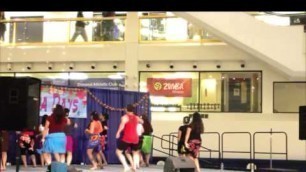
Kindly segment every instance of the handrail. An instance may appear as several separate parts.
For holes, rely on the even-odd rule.
[[[107,20],[122,19],[126,19],[126,16],[119,16],[117,17],[101,17],[83,18],[16,18],[12,19],[0,20],[0,24],[2,22],[6,23],[23,22],[58,22],[75,21],[94,21]]]
[[[286,132],[278,131],[272,131],[272,130],[268,132],[255,132],[253,135],[253,160],[257,159],[255,157],[256,154],[272,154],[270,155],[275,154],[284,155],[284,153],[287,161],[288,159],[288,137]],[[256,141],[255,143],[256,139],[256,135],[258,135],[259,134],[270,134],[270,136],[271,138],[273,134],[283,134],[285,137],[285,152],[256,152]]]
[[[92,23],[98,23],[103,21],[112,20],[127,20],[127,16],[116,16],[114,17],[101,17],[79,18],[29,18],[19,18],[0,20],[0,21],[11,25],[12,31],[5,33],[8,34],[12,34],[8,36],[12,42],[8,41],[3,42],[1,45],[30,45],[49,44],[49,45],[62,43],[73,44],[77,44],[81,43],[88,44],[95,44],[101,42],[103,43],[107,41],[116,42],[121,42],[125,40],[124,30],[120,29],[120,34],[119,38],[115,38],[108,40],[101,39],[101,31],[97,32],[92,31],[92,40],[88,37],[88,42],[71,42],[69,41],[72,36],[71,30],[72,24],[71,22],[78,21],[86,21]],[[138,38],[140,43],[191,43],[202,44],[211,42],[212,43],[219,42],[220,44],[221,41],[214,38],[203,38],[203,29],[192,25],[190,29],[188,25],[183,27],[188,27],[189,32],[186,38],[181,39],[183,40],[168,39],[164,29],[162,29],[162,35],[155,35],[156,30],[152,30],[152,24],[149,25],[150,30],[149,33],[142,35],[140,31],[142,29],[146,29],[140,24],[142,20],[149,19],[180,19],[180,17],[174,16],[165,16],[139,16],[138,19],[139,25],[139,29]],[[42,38],[43,41],[39,40],[38,42],[31,41],[32,35],[28,35],[29,39],[24,40],[23,38],[16,40],[17,33],[22,32],[22,28],[15,26],[24,23],[29,23],[33,22],[50,22],[48,23],[57,22],[65,22],[68,24],[66,32],[68,41],[61,38],[63,37],[49,39]],[[90,27],[94,27],[92,29],[96,31],[98,26],[90,25]],[[161,24],[162,27],[167,27],[167,24]],[[43,36],[48,35],[48,34],[43,33]],[[193,36],[198,37],[193,40]],[[144,35],[146,39],[142,39]],[[125,28],[125,22],[123,23]],[[114,32],[113,30],[109,32]]]
[[[210,156],[208,157],[212,158],[212,152],[218,152],[218,158],[220,161],[220,153],[221,155],[220,148],[220,134],[217,132],[205,132],[202,134],[217,134],[218,138],[218,150],[216,150],[210,149],[201,145],[200,149],[201,148],[205,150],[200,150],[200,152],[209,152],[210,154]],[[170,135],[174,136],[171,138],[177,138],[177,132],[172,132],[168,135]],[[173,151],[174,150],[176,149],[173,149],[173,145],[178,145],[174,142],[173,142],[171,150]],[[169,148],[170,150],[170,147]],[[173,152],[172,153],[173,155]]]
[[[249,132],[223,132],[222,135],[222,144],[221,142],[222,148],[222,153],[221,157],[222,161],[223,164],[224,154],[225,153],[246,153],[250,154],[250,162],[252,162],[252,140],[251,133]],[[249,135],[249,140],[250,144],[249,147],[249,151],[231,151],[233,150],[228,151],[224,150],[224,135],[229,135],[232,134],[245,134]]]

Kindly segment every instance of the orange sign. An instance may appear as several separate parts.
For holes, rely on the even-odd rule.
[[[150,93],[150,95],[158,96],[173,97],[191,97],[192,78],[177,78],[173,79],[157,78],[147,78],[147,86]]]

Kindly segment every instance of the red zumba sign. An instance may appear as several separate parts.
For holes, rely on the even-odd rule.
[[[147,78],[147,87],[149,91],[150,95],[158,96],[173,97],[191,97],[191,93],[192,79],[190,78],[178,78],[174,79],[156,78]]]

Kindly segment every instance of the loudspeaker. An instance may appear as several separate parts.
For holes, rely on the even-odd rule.
[[[19,78],[11,77],[0,77],[0,130],[17,131],[23,130],[24,128],[31,129],[35,129],[39,124],[40,99],[40,92],[41,80],[36,78],[28,77],[17,77]]]
[[[68,167],[66,163],[56,162],[55,161],[51,163],[51,167],[50,171],[53,172],[68,172]]]
[[[300,106],[299,109],[299,139],[302,140],[306,140],[306,106]]]
[[[165,162],[164,169],[164,171],[162,172],[194,172],[196,167],[195,168],[195,164],[190,158],[186,157],[168,157]]]

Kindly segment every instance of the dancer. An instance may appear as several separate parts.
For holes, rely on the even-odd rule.
[[[66,118],[65,119],[65,114],[64,109],[61,105],[57,104],[53,111],[53,113],[48,117],[46,122],[42,140],[44,143],[43,149],[45,153],[45,159],[48,165],[51,165],[51,154],[53,154],[57,162],[61,162],[64,163],[65,161],[66,145],[66,136],[64,132],[66,125],[70,125],[70,120]]]
[[[34,167],[36,167],[36,160],[34,147],[35,143],[34,138],[35,138],[35,134],[33,130],[25,129],[22,131],[21,131],[19,139],[19,144],[21,155],[21,157],[24,167],[27,168],[27,154],[29,154],[31,158],[33,166]]]
[[[183,121],[183,125],[179,127],[178,132],[178,144],[177,149],[178,147],[177,151],[179,156],[181,157],[185,156],[187,151],[185,145],[184,145],[186,133],[189,121],[189,120],[186,119],[190,117],[184,117]]]
[[[85,133],[89,135],[89,139],[87,147],[87,153],[88,157],[91,162],[93,166],[93,167],[89,169],[92,170],[98,169],[98,165],[101,168],[103,168],[100,155],[98,152],[97,156],[98,162],[94,159],[93,152],[94,149],[97,149],[99,153],[100,149],[100,134],[103,130],[102,124],[101,123],[99,119],[99,114],[95,111],[93,111],[90,116],[91,116],[91,121],[88,128],[85,131]]]
[[[133,113],[134,109],[133,105],[129,104],[126,109],[126,114],[121,117],[121,122],[119,126],[118,130],[116,134],[116,138],[120,140],[119,141],[117,146],[116,153],[118,157],[124,168],[124,171],[128,171],[130,169],[123,154],[122,154],[124,150],[128,149],[130,147],[133,153],[133,161],[132,170],[136,171],[136,165],[139,161],[139,145],[138,147],[139,138],[137,132],[137,126],[138,122],[143,123],[143,120],[141,119]],[[123,135],[121,139],[119,139],[120,135],[123,130]]]
[[[9,135],[8,131],[3,130],[1,131],[0,132],[0,136],[1,155],[2,156],[1,159],[0,167],[0,171],[2,170],[6,170],[7,157],[7,153],[9,148]]]
[[[144,163],[146,167],[149,167],[149,163],[151,150],[152,146],[152,137],[153,129],[151,124],[149,120],[148,119],[147,115],[143,114],[145,115],[141,115],[140,118],[143,119],[144,123],[142,124],[143,128],[142,138],[142,142],[140,146],[141,146],[141,159],[143,163]],[[144,156],[142,156],[143,153]],[[142,158],[143,157],[145,158]]]
[[[70,125],[68,125],[65,127],[66,141],[66,162],[68,166],[71,165],[72,160],[73,148],[73,143],[72,130],[78,127],[77,123],[76,123],[72,120],[69,118],[69,114],[70,110],[67,108],[64,109],[65,113],[65,117],[69,120],[70,120]]]
[[[102,113],[99,115],[100,121],[103,127],[103,131],[100,134],[100,139],[101,149],[99,153],[101,154],[101,157],[103,162],[103,166],[107,165],[108,164],[105,156],[105,152],[107,149],[107,137],[108,125],[107,127],[108,114],[106,113]]]
[[[200,172],[200,166],[198,158],[201,145],[201,134],[204,133],[204,126],[200,115],[198,112],[194,112],[196,113],[193,113],[193,117],[192,121],[188,127],[186,132],[185,143],[184,143],[186,148],[188,149],[188,157],[192,159],[195,163],[196,169],[197,172]]]

